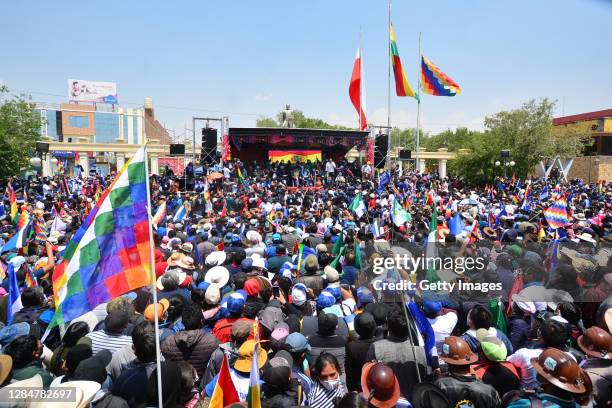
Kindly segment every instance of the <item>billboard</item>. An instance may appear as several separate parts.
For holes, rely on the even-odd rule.
[[[308,160],[311,162],[321,161],[321,150],[269,150],[269,160],[272,162],[307,162]]]
[[[93,102],[113,104],[117,104],[117,88],[116,83],[110,82],[103,82],[72,79],[68,79],[68,84],[69,102]]]

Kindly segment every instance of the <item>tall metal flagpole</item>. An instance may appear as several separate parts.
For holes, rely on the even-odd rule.
[[[417,100],[417,114],[416,137],[416,161],[415,166],[416,170],[420,170],[419,152],[420,146],[420,113],[421,81],[421,32],[419,32],[419,48],[418,71]]]
[[[144,150],[144,158],[146,178],[147,199],[148,205],[147,209],[149,220],[150,257],[151,273],[151,283],[154,305],[154,320],[155,334],[156,356],[157,378],[158,408],[163,408],[162,388],[161,363],[160,355],[161,355],[159,326],[158,315],[158,309],[157,292],[155,274],[155,266],[154,245],[152,225],[152,216],[151,212],[152,208],[149,177],[148,158],[147,148],[145,143]]]
[[[358,130],[361,131],[362,121],[362,88],[363,70],[362,57],[363,59],[362,52],[362,36],[361,27],[360,25],[359,36],[359,68],[360,72],[359,89],[359,117]]]
[[[391,161],[391,134],[392,134],[390,113],[391,103],[391,45],[390,41],[391,37],[391,0],[389,0],[388,9],[388,102],[388,113],[387,124],[388,130],[387,155],[386,166],[388,171],[390,171]]]

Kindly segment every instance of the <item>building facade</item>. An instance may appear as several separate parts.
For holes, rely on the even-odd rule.
[[[124,108],[112,105],[66,103],[62,104],[36,104],[36,109],[42,117],[41,135],[44,142],[49,143],[49,153],[44,157],[42,173],[46,176],[56,174],[59,162],[67,175],[78,175],[81,171],[87,175],[93,172],[104,175],[121,168],[125,162],[143,143],[149,142],[151,172],[155,174],[159,173],[158,158],[168,155],[169,145],[172,141],[167,131],[155,117],[151,98],[146,98],[143,108]]]
[[[603,110],[555,118],[553,120],[553,132],[557,129],[574,128],[589,132],[593,139],[593,145],[585,151],[583,156],[573,159],[573,163],[569,173],[569,178],[579,178],[588,182],[593,183],[603,179],[608,181],[612,179],[612,109]]]
[[[593,147],[585,153],[595,153],[598,155],[612,155],[612,109],[584,113],[580,114],[554,118],[553,123],[554,128],[578,128],[585,129],[590,133],[594,140]]]

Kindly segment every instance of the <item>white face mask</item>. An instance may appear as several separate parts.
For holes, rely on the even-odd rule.
[[[334,380],[322,381],[321,383],[324,388],[330,391],[335,389],[340,385],[340,381],[341,380],[338,379]]]

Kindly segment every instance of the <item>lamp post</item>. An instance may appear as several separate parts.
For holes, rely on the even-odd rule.
[[[42,161],[40,157],[36,156],[29,159],[30,165],[35,168],[37,168],[41,167]]]
[[[516,164],[514,160],[510,160],[510,151],[508,150],[501,150],[500,153],[500,157],[501,161],[499,160],[495,161],[495,165],[496,167],[503,166],[504,174],[504,178],[507,178],[507,168],[510,167],[514,167]]]

